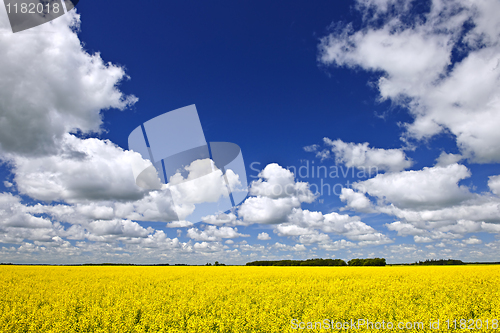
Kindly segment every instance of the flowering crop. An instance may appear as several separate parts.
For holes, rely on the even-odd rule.
[[[52,266],[0,266],[0,332],[265,332],[344,331],[325,326],[309,331],[305,325],[327,319],[332,323],[363,319],[374,322],[424,322],[424,331],[454,331],[453,319],[458,331],[466,331],[460,328],[460,319],[482,322],[483,327],[474,331],[500,331],[491,326],[493,319],[500,319],[500,266],[482,266],[381,267],[205,267],[88,266],[74,267]],[[392,331],[385,328],[349,327],[355,331]],[[429,329],[429,321],[440,321],[439,329]],[[290,323],[295,319],[295,323],[303,323],[300,329]]]

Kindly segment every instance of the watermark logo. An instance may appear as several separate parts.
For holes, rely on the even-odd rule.
[[[190,222],[199,222],[205,216],[229,211],[239,204],[247,197],[248,191],[247,177],[242,154],[238,145],[227,142],[213,142],[207,143],[203,131],[195,105],[191,105],[165,113],[146,122],[132,131],[128,138],[129,150],[140,153],[144,160],[150,160],[150,165],[133,165],[135,179],[138,186],[145,189],[156,190],[162,190],[167,200],[170,200],[175,211],[174,220],[184,220],[188,218]]]
[[[63,15],[75,7],[80,0],[4,0],[4,3],[10,23],[13,33],[23,31],[48,22]]]
[[[347,167],[340,165],[315,165],[315,160],[301,160],[301,164],[297,166],[293,165],[289,165],[284,168],[290,171],[298,182],[308,182],[308,188],[303,187],[298,193],[303,194],[309,191],[315,194],[319,197],[330,196],[338,196],[342,195],[342,190],[348,188],[355,188],[361,192],[365,192],[362,182],[380,173],[377,165],[371,166]],[[292,184],[277,184],[271,188],[266,188],[267,193],[257,193],[261,195],[268,195],[277,196],[283,193],[289,195],[292,190]],[[250,165],[250,170],[254,172],[249,175],[250,178],[258,179],[262,168],[261,162],[254,161]],[[323,199],[319,199],[321,204]]]

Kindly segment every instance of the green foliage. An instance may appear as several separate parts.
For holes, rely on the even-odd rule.
[[[225,264],[221,263],[220,263],[217,261],[215,261],[214,266],[225,266]]]
[[[433,259],[429,260],[428,258],[428,260],[422,262],[422,261],[417,262],[419,263],[415,263],[415,265],[465,265],[465,263],[460,260],[450,259],[443,259],[435,260]]]
[[[351,259],[348,263],[349,266],[385,266],[387,261],[383,258],[373,258],[361,259],[357,258],[355,259]]]
[[[347,266],[344,260],[338,259],[323,259],[319,258],[319,259],[296,260],[290,260],[268,261],[257,261],[246,263],[247,266]]]

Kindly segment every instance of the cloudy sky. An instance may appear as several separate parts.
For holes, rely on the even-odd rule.
[[[437,258],[452,258],[467,261],[500,261],[500,50],[500,2],[488,0],[424,1],[366,0],[348,1],[160,1],[153,7],[127,0],[119,2],[79,2],[77,9],[46,24],[13,35],[4,7],[0,6],[0,188],[0,261],[19,263],[78,263],[97,262],[196,264],[218,261],[230,264],[277,259],[384,257],[390,264]],[[201,222],[184,218],[172,219],[173,204],[163,190],[146,190],[136,185],[132,167],[149,163],[136,152],[128,150],[128,135],[140,124],[161,114],[195,103],[207,141],[233,142],[241,146],[249,185],[249,197],[233,210],[204,216]]]

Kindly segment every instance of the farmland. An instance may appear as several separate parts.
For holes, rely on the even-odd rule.
[[[473,321],[474,331],[499,331],[500,307],[500,265],[472,266],[424,267],[247,267],[236,266],[216,267],[165,267],[33,266],[0,266],[0,332],[258,332],[339,331],[334,324],[357,324],[365,320],[365,326],[356,326],[356,331],[392,331],[386,325],[391,322],[395,330],[398,323],[425,323],[424,331],[456,331],[463,331],[460,320],[467,320],[466,327]],[[366,322],[384,323],[384,327],[367,327]],[[439,329],[429,330],[429,323],[439,321]]]

